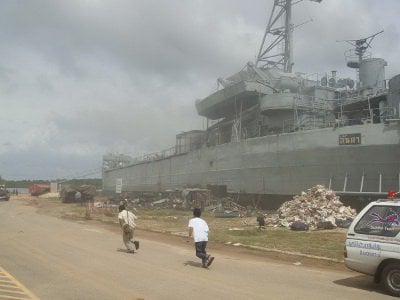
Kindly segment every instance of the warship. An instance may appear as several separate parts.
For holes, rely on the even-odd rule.
[[[201,188],[218,187],[228,193],[258,197],[266,201],[273,201],[279,196],[295,195],[318,184],[323,185],[341,195],[362,198],[385,196],[388,190],[400,190],[400,74],[389,80],[385,79],[386,60],[372,57],[369,51],[372,41],[381,31],[365,38],[345,41],[353,46],[345,54],[347,66],[355,70],[356,79],[342,78],[334,71],[314,79],[301,73],[293,72],[293,47],[292,0],[275,0],[256,60],[248,63],[241,71],[227,78],[218,78],[218,90],[205,98],[195,102],[198,114],[207,119],[207,128],[203,130],[194,130],[177,134],[175,147],[139,157],[117,154],[107,154],[103,156],[103,190],[111,192],[161,192],[191,188]]]

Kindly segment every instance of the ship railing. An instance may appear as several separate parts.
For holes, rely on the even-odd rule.
[[[350,178],[350,174],[346,172],[344,175],[343,185],[342,189],[337,190],[336,192],[344,194],[369,194],[373,193],[378,194],[386,194],[387,192],[383,190],[384,176],[382,172],[375,174],[374,178],[368,178],[371,183],[375,185],[375,191],[369,191],[365,188],[367,180],[367,176],[364,171],[359,179],[360,181],[359,186],[359,190],[350,190],[349,187]],[[391,184],[392,188],[396,185],[395,181],[397,180],[397,190],[400,190],[400,172],[398,172],[396,180],[395,178]],[[330,176],[328,187],[330,189],[332,189],[334,178],[333,176]],[[368,176],[371,177],[371,175]]]
[[[345,51],[344,54],[346,62],[356,62],[358,63],[360,59],[359,55],[356,50],[352,48]],[[364,51],[362,58],[363,59],[367,59],[371,57],[372,55],[372,53],[368,51]]]
[[[393,119],[395,115],[395,109],[390,107],[386,107],[382,109],[378,108],[368,108],[360,110],[353,110],[341,111],[341,115],[338,120],[341,126],[346,126],[359,124],[378,123],[383,123],[387,120]],[[352,118],[348,116],[358,116]]]
[[[132,158],[129,163],[125,162],[121,164],[108,165],[107,169],[114,169],[128,166],[146,162],[159,160],[167,158],[178,155],[184,154],[196,149],[199,149],[205,142],[201,140],[185,144],[178,144],[169,148],[156,152],[143,154],[143,155]]]
[[[300,122],[295,120],[296,119],[288,119],[283,121],[283,125],[281,129],[282,130],[275,129],[274,134],[277,133],[288,133],[301,130],[309,130],[319,128],[333,127],[333,124],[330,124],[323,121],[324,120],[313,118],[315,119],[308,120],[304,120]]]
[[[193,144],[183,145],[177,145],[157,152],[145,154],[134,158],[133,159],[131,164],[136,164],[151,161],[159,160],[174,156],[176,155],[188,153],[188,152],[201,147],[201,144],[197,143],[191,143]]]
[[[150,153],[135,157],[132,161],[132,164],[134,164],[151,161],[162,159],[176,155],[176,147],[174,146],[167,149],[162,150],[158,152],[156,152]]]
[[[366,109],[350,111],[342,111],[339,117],[335,120],[327,123],[324,119],[317,117],[308,118],[301,121],[295,117],[291,119],[287,119],[282,122],[282,129],[276,128],[270,134],[283,133],[288,133],[300,130],[310,130],[318,128],[323,128],[338,127],[379,123],[385,122],[385,120],[389,120],[393,119],[394,113],[394,109],[387,108],[382,112],[379,108],[372,109]]]
[[[313,96],[301,95],[299,95],[295,97],[294,105],[294,109],[301,109],[309,111],[332,111],[336,104],[338,100],[336,99],[329,99],[321,98]]]
[[[384,122],[395,121],[400,121],[400,114],[395,108],[391,107],[387,107],[384,113],[383,114],[383,120]]]
[[[378,97],[382,95],[387,95],[388,91],[386,80],[377,83],[383,83],[381,84],[385,87],[378,87],[362,89],[358,89],[343,91],[341,94],[339,101],[339,105],[344,105],[351,104],[357,102],[361,100],[365,100],[369,98]]]

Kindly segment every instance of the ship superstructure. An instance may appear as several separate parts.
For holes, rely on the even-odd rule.
[[[225,185],[228,192],[258,195],[294,195],[317,184],[323,184],[338,192],[357,195],[378,195],[390,189],[400,190],[400,74],[389,81],[385,79],[386,60],[371,57],[367,51],[373,39],[381,32],[362,39],[346,41],[354,47],[346,53],[347,65],[356,70],[357,79],[341,78],[333,71],[319,78],[312,79],[302,74],[293,72],[292,35],[294,26],[291,22],[292,0],[275,0],[256,62],[248,62],[243,70],[225,79],[218,78],[219,89],[207,97],[195,103],[198,114],[207,118],[207,129],[187,132],[177,135],[176,145],[170,149],[138,158],[133,158],[108,155],[103,158],[103,189],[113,191],[118,181],[124,191],[164,191],[168,189],[182,189],[186,187],[205,187],[209,185]],[[284,19],[283,25],[278,25],[277,19]]]

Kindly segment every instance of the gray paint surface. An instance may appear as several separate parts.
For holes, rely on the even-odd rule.
[[[114,191],[117,178],[123,178],[123,191],[164,191],[168,189],[181,189],[188,186],[204,186],[211,184],[227,185],[228,191],[258,194],[296,194],[317,184],[331,185],[334,190],[351,192],[376,192],[399,188],[400,156],[400,134],[399,123],[387,124],[372,124],[338,128],[329,128],[256,138],[210,147],[206,147],[184,154],[156,161],[147,162],[105,172],[103,177],[106,190]],[[339,145],[339,134],[361,133],[361,145]],[[364,174],[363,189],[359,189]],[[346,177],[347,185],[344,186]],[[380,173],[382,178],[380,184]]]

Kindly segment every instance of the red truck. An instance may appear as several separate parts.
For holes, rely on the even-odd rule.
[[[50,184],[34,184],[30,186],[29,187],[29,193],[33,196],[38,196],[48,192],[50,192]]]

